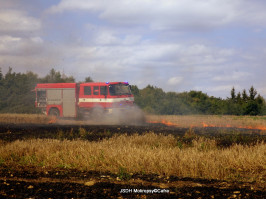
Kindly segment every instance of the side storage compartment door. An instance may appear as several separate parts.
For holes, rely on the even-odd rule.
[[[76,92],[74,88],[64,88],[63,91],[63,116],[66,117],[76,117],[76,101],[75,92]]]
[[[47,105],[60,105],[62,102],[62,89],[47,89],[47,94],[46,92],[47,98]]]

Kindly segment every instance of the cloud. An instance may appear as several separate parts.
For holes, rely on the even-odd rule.
[[[197,89],[215,96],[220,96],[224,97],[229,94],[232,87],[247,88],[251,85],[262,88],[265,83],[265,48],[263,44],[265,43],[266,5],[263,1],[236,0],[232,1],[226,0],[136,0],[132,1],[124,0],[93,0],[75,0],[45,1],[45,3],[36,3],[32,0],[26,1],[34,3],[27,5],[18,0],[14,0],[15,3],[0,3],[0,66],[6,68],[10,66],[20,72],[31,70],[42,75],[47,74],[52,67],[73,76],[79,81],[83,81],[85,77],[90,76],[96,81],[109,81],[126,80],[142,88],[150,84],[162,88],[166,91],[187,91]]]
[[[65,48],[62,52],[66,57],[71,58],[67,64],[68,68],[78,80],[82,80],[88,75],[92,76],[96,80],[105,81],[110,79],[115,80],[127,80],[139,85],[140,88],[144,87],[148,84],[152,84],[164,88],[166,91],[179,89],[185,88],[190,90],[189,86],[198,85],[202,84],[202,79],[212,81],[213,75],[224,68],[223,64],[235,56],[235,52],[227,49],[214,47],[201,44],[190,45],[163,43],[151,43],[141,42],[141,39],[133,40],[136,41],[126,45],[127,38],[122,39],[114,36],[116,43],[96,43],[92,45],[71,47]],[[78,72],[76,66],[78,66]]]
[[[82,0],[63,0],[57,5],[51,7],[50,12],[55,13],[59,13],[67,11],[82,10],[90,12],[97,12],[99,17],[112,23],[123,25],[130,24],[134,25],[137,24],[148,24],[153,29],[160,29],[158,30],[180,27],[208,27],[226,23],[230,21],[234,12],[233,3],[228,1],[204,1],[196,0],[198,1],[188,0],[182,1],[168,0],[164,1],[158,0],[141,0],[129,1],[113,0],[111,4],[107,1],[103,0],[94,1]]]
[[[3,74],[7,72],[8,67],[12,67],[14,71],[19,72],[34,71],[32,72],[37,73],[41,76],[47,74],[52,67],[62,66],[62,60],[64,57],[62,54],[62,50],[67,47],[58,46],[54,46],[44,42],[42,38],[38,37],[25,38],[8,36],[0,36],[0,67],[2,68]]]
[[[218,0],[167,0],[163,1],[159,0],[136,0],[132,1],[118,0],[112,0],[112,3],[105,0],[63,0],[57,5],[53,6],[48,10],[52,13],[61,13],[67,11],[74,11],[81,10],[96,14],[98,18],[120,26],[137,25],[147,25],[153,30],[179,30],[203,31],[230,24],[239,23],[246,24],[244,23],[266,25],[265,19],[266,15],[265,11],[266,5],[258,1],[236,0],[235,1],[227,0],[222,1]]]
[[[99,32],[99,34],[94,38],[94,42],[99,45],[113,45],[119,43],[119,38],[115,36],[115,35],[111,33],[113,32],[105,31],[103,31]]]
[[[15,37],[7,35],[2,35],[4,36],[0,36],[0,55],[8,55],[25,56],[31,54],[31,55],[35,55],[39,53],[42,49],[43,40],[39,37],[31,37],[27,38]]]
[[[60,13],[65,11],[76,10],[82,10],[97,11],[102,7],[103,7],[106,2],[106,4],[109,3],[105,1],[105,3],[101,0],[97,1],[93,1],[75,0],[62,0],[64,1],[59,1],[61,2],[57,5],[52,6],[48,11],[52,13]]]
[[[183,80],[184,78],[180,76],[175,76],[177,77],[171,77],[167,82],[168,85],[174,86],[180,84]]]
[[[253,74],[249,72],[240,71],[239,73],[239,71],[235,72],[237,71],[233,71],[229,70],[227,74],[219,75],[213,77],[212,80],[215,81],[223,81],[221,82],[230,81],[241,81],[249,79],[253,76]]]
[[[220,97],[222,96],[224,98],[229,96],[230,94],[230,92],[233,86],[230,84],[225,84],[223,85],[206,86],[203,86],[205,87],[199,86],[195,87],[194,89],[198,91],[203,91],[205,94],[207,91],[207,94],[213,96]],[[235,89],[237,89],[241,87],[238,85],[234,85]],[[216,95],[219,94],[221,95]]]
[[[37,31],[41,28],[41,24],[40,20],[33,17],[29,16],[24,12],[19,10],[7,9],[4,10],[0,10],[0,33],[13,34],[18,34],[18,32],[28,32]]]

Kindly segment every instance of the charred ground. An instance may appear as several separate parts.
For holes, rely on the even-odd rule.
[[[23,140],[40,138],[41,139],[45,138],[58,139],[82,139],[91,141],[95,141],[111,137],[118,134],[125,134],[129,135],[136,134],[143,134],[149,132],[153,132],[157,134],[162,134],[166,135],[170,134],[182,137],[186,135],[192,136],[190,137],[182,138],[188,141],[193,138],[193,136],[202,136],[212,138],[216,138],[219,147],[227,147],[233,144],[252,144],[261,141],[265,141],[266,139],[265,131],[259,130],[252,130],[240,128],[221,128],[217,127],[193,128],[182,128],[164,125],[159,123],[155,124],[150,124],[148,123],[142,126],[114,125],[73,125],[51,124],[46,125],[40,124],[0,124],[0,140],[7,142],[11,142],[17,140]],[[82,136],[81,132],[83,129],[88,133]]]
[[[69,170],[46,171],[44,172],[34,171],[34,169],[29,168],[14,171],[10,170],[2,171],[2,176],[0,180],[1,189],[0,196],[2,198],[87,198],[265,198],[265,192],[263,186],[254,183],[232,182],[214,180],[200,179],[184,178],[160,176],[153,174],[145,175],[139,174],[135,174],[128,180],[122,180],[117,178],[117,174],[110,174],[95,172],[84,172]],[[169,193],[162,193],[158,192],[150,193],[141,192],[139,190],[169,191]],[[121,192],[122,189],[129,189],[128,192]],[[134,189],[139,191],[134,193]]]

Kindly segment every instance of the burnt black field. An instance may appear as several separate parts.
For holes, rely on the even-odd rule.
[[[233,144],[244,144],[251,145],[257,142],[266,141],[266,136],[265,131],[239,128],[214,127],[196,128],[182,128],[164,125],[159,123],[155,124],[150,124],[148,123],[142,126],[114,125],[73,125],[51,124],[46,125],[40,124],[0,124],[0,140],[7,142],[11,142],[16,140],[41,139],[47,138],[54,139],[82,139],[90,141],[97,141],[105,138],[109,138],[115,135],[124,134],[130,135],[137,134],[144,134],[148,132],[153,132],[157,134],[173,135],[187,141],[196,137],[207,137],[216,139],[218,146],[225,147],[231,146]],[[85,130],[87,134],[83,135],[81,134],[81,130]]]

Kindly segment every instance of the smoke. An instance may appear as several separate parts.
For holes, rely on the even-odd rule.
[[[145,116],[141,109],[136,106],[124,106],[120,108],[115,107],[110,109],[107,113],[102,107],[98,107],[94,108],[91,112],[84,115],[83,118],[84,122],[89,124],[102,125],[144,125],[145,123]]]

